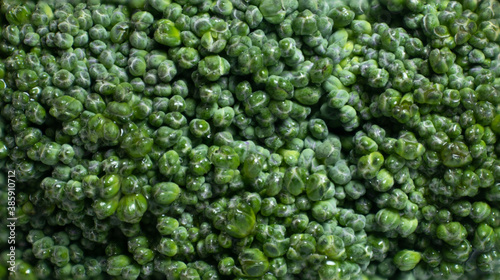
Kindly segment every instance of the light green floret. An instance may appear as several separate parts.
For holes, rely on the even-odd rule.
[[[173,47],[177,46],[181,44],[181,40],[180,31],[176,28],[174,23],[171,20],[163,19],[157,22],[156,21],[157,28],[154,34],[154,40],[160,44],[165,45],[169,47]]]
[[[361,176],[366,179],[370,179],[375,177],[376,175],[377,177],[378,172],[383,165],[384,161],[384,158],[382,154],[378,152],[373,152],[369,154],[361,157],[358,162],[358,171]]]

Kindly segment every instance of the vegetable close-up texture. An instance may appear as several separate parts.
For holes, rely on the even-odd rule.
[[[494,0],[69,0],[0,0],[0,273],[0,279],[18,280],[53,279],[124,279],[213,280],[217,279],[310,280],[369,280],[500,279],[500,41],[500,2]]]

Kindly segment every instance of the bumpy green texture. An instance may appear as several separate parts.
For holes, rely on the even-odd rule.
[[[499,279],[500,260],[500,2],[493,0],[20,0],[0,0],[0,218],[17,217],[14,250],[9,226],[0,225],[0,279],[39,280],[163,279],[176,280],[256,279],[271,280],[364,280]]]

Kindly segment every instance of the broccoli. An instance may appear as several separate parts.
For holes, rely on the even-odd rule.
[[[494,279],[500,272],[500,134],[500,2],[493,0],[112,0],[29,1],[11,0],[0,3],[0,195],[2,219],[15,218],[14,227],[0,226],[0,279],[202,279],[319,279],[323,280],[402,279]]]

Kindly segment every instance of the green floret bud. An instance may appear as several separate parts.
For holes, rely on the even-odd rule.
[[[255,28],[262,22],[263,18],[263,16],[261,12],[258,7],[250,4],[245,12],[245,20],[249,26],[251,28]]]
[[[362,154],[369,154],[378,150],[378,146],[376,142],[374,140],[367,136],[363,136],[355,139],[355,149],[357,153]]]
[[[466,240],[459,245],[454,247],[450,247],[448,246],[444,248],[443,252],[442,252],[445,259],[449,261],[460,262],[465,262],[469,257],[469,256],[472,252],[472,247],[469,241],[467,240]]]
[[[159,233],[163,235],[171,235],[174,231],[175,229],[179,227],[179,221],[171,217],[166,216],[162,216],[158,218],[158,219],[156,227]]]
[[[316,87],[303,87],[305,88],[296,89],[294,93],[294,98],[300,103],[304,105],[312,105],[317,104],[322,95],[322,93],[320,89]]]
[[[380,41],[383,48],[384,49],[393,52],[395,52],[399,46],[400,42],[400,38],[401,34],[397,28],[387,28],[382,31],[380,35]]]
[[[215,111],[213,117],[213,122],[214,126],[218,128],[222,128],[229,127],[233,121],[235,114],[233,108],[229,107],[224,107]]]
[[[53,38],[53,44],[57,47],[61,49],[69,49],[73,46],[74,42],[74,38],[71,34],[65,33],[57,32]]]
[[[155,132],[154,139],[154,143],[159,146],[163,148],[168,148],[174,146],[179,140],[182,136],[182,135],[181,131],[172,129],[171,128],[166,126],[162,126]]]
[[[458,222],[450,222],[448,223],[439,225],[436,230],[436,234],[438,238],[444,241],[448,244],[452,246],[456,246],[460,244],[460,243],[464,241],[468,234],[466,229],[463,225]]]
[[[444,165],[448,167],[461,167],[467,165],[472,161],[472,157],[466,144],[460,141],[457,141],[446,144],[441,152],[441,159]]]
[[[54,242],[52,238],[48,237],[42,237],[34,242],[33,245],[33,253],[37,259],[46,259],[50,258],[53,250],[54,244]]]
[[[371,179],[375,177],[382,166],[383,166],[384,162],[384,158],[382,154],[378,152],[374,152],[367,155],[361,157],[358,162],[358,172],[363,178],[367,179]]]
[[[334,188],[334,185],[332,183],[325,174],[317,173],[315,173],[310,176],[309,176],[306,187],[306,193],[308,198],[312,201],[319,201],[323,199],[326,194],[330,189]]]
[[[157,74],[160,81],[167,83],[173,80],[177,73],[177,69],[173,61],[167,59],[167,60],[162,61],[158,66],[158,70]],[[179,54],[180,52],[176,53]]]
[[[109,258],[108,257],[106,271],[109,275],[116,276],[120,276],[125,268],[126,267],[131,264],[131,260],[128,256],[124,255],[116,255]]]
[[[265,0],[260,2],[259,8],[265,20],[272,24],[278,24],[282,22],[287,14],[297,9],[299,3],[295,0],[284,2],[283,3],[275,0]]]
[[[268,78],[266,85],[266,91],[272,99],[279,100],[284,100],[292,98],[294,95],[294,88],[290,81],[282,77],[273,75]]]
[[[492,121],[490,127],[491,125],[491,130],[497,133],[500,133],[500,115],[496,115],[494,119]]]
[[[494,248],[494,243],[497,237],[495,235],[493,228],[488,225],[484,223],[481,223],[476,229],[474,233],[474,236],[472,242],[473,247],[479,250],[484,251],[488,251]]]
[[[227,0],[217,0],[212,4],[211,9],[211,11],[222,16],[228,16],[232,13],[233,9],[233,5],[231,1]]]
[[[176,28],[174,23],[171,21],[166,19],[162,19],[155,24],[157,24],[157,28],[154,34],[155,41],[161,44],[169,47],[173,47],[177,46],[181,44],[181,40],[180,31]]]
[[[251,249],[246,249],[239,254],[238,259],[241,265],[241,268],[244,274],[249,277],[260,277],[264,275],[269,269],[269,263],[268,259],[263,252],[258,249],[253,248]]]
[[[36,72],[32,70],[21,70],[17,72],[16,79],[16,85],[18,89],[23,91],[27,91],[36,86],[37,86],[38,80],[38,76]],[[55,75],[60,72],[56,72],[56,74],[54,74],[53,83],[57,81],[54,80],[57,79],[63,75],[59,74],[56,78]]]
[[[347,103],[348,102],[350,97],[349,93],[345,90],[341,89],[334,89],[327,95],[328,99],[327,103],[329,107],[337,109],[344,107]]]
[[[265,58],[264,63],[267,66],[277,65],[280,57],[281,57],[281,50],[277,41],[269,39],[269,40],[265,42],[263,48],[262,47],[262,52]]]
[[[178,254],[179,249],[174,239],[163,237],[160,241],[157,247],[157,251],[162,254],[168,257],[172,257]]]
[[[339,6],[330,10],[329,15],[333,20],[334,22],[334,26],[337,28],[348,26],[351,23],[355,16],[355,14],[349,7],[345,6]]]
[[[141,57],[136,56],[128,59],[129,73],[134,76],[143,76],[146,72],[146,62],[143,57]]]
[[[287,253],[286,257],[291,260],[299,260],[312,254],[316,252],[316,241],[312,235],[308,234],[293,234],[290,238],[290,247]]]
[[[222,76],[228,74],[230,69],[230,65],[227,60],[217,55],[207,56],[198,63],[198,71],[201,75],[205,77],[210,81],[214,81],[218,80]]]
[[[298,15],[292,22],[292,27],[296,35],[310,35],[317,31],[318,28],[317,23],[317,16],[310,11],[310,10],[307,9],[298,14]]]
[[[33,47],[34,47],[40,44],[40,35],[36,33],[32,32],[30,32],[25,35],[23,43],[26,45]]]
[[[138,158],[142,158],[148,154],[152,150],[153,144],[153,139],[146,136],[144,132],[136,131],[131,133],[121,141],[121,147],[124,148],[130,157],[138,159]],[[104,138],[111,141],[116,139],[118,136],[118,126],[110,122],[109,122],[103,126],[103,134]]]
[[[211,161],[214,166],[222,168],[237,169],[240,164],[240,159],[237,153],[229,146],[223,145],[209,156]]]
[[[231,275],[234,267],[235,267],[235,262],[233,258],[231,257],[227,257],[219,261],[218,266],[219,271],[224,275]]]
[[[486,219],[491,213],[491,208],[488,203],[482,202],[474,202],[472,205],[470,216],[475,223],[480,223]]]
[[[347,161],[337,161],[333,167],[331,166],[327,166],[328,176],[333,183],[341,185],[345,185],[349,183],[351,180],[351,172],[346,162]]]
[[[64,121],[72,120],[78,117],[83,110],[83,106],[81,102],[74,98],[69,96],[62,96],[55,98],[50,109],[49,112],[51,115],[59,120]]]
[[[400,226],[401,221],[399,213],[397,211],[390,209],[383,209],[378,211],[375,217],[375,220],[377,224],[383,232],[385,232],[396,229]]]
[[[441,263],[443,256],[442,258],[441,252],[433,248],[427,248],[422,252],[421,256],[423,261],[427,263],[430,267],[437,267]]]
[[[312,136],[316,138],[317,139],[321,140],[325,139],[328,135],[329,131],[327,126],[324,120],[320,119],[311,119],[308,124],[308,129]]]
[[[246,202],[240,202],[235,205],[229,207],[227,214],[227,221],[224,229],[226,233],[235,238],[243,238],[249,235],[253,232],[256,225],[256,219],[255,214],[253,210]]]
[[[100,196],[105,199],[108,199],[114,197],[119,192],[120,188],[121,180],[120,176],[119,176],[115,174],[110,174],[106,175],[101,178],[100,189]]]
[[[200,45],[207,50],[212,53],[219,53],[223,51],[231,34],[230,33],[229,27],[227,23],[219,19],[215,19],[212,23],[212,27],[210,31],[204,33],[201,37],[200,41]]]
[[[400,138],[396,142],[394,148],[394,150],[398,155],[407,160],[413,160],[423,155],[425,151],[425,147],[420,143]]]
[[[296,196],[300,195],[305,189],[306,188],[307,176],[307,171],[305,168],[301,167],[290,167],[285,174],[283,180],[283,188],[293,195]]]
[[[190,171],[195,175],[200,176],[207,174],[210,170],[211,168],[211,164],[208,158],[202,154],[201,153],[197,153],[192,156],[190,161],[189,163],[190,167]]]
[[[178,197],[179,197],[181,193],[181,189],[180,188],[177,184],[170,182],[160,182],[162,183],[155,184],[153,188],[151,189],[151,193],[153,200],[157,203],[161,205],[169,205],[176,201]]]
[[[182,47],[177,53],[177,55],[176,60],[180,67],[185,68],[183,69],[188,69],[192,68],[196,66],[200,60],[199,52],[195,49],[190,47]]]
[[[205,137],[209,136],[211,132],[209,123],[207,121],[200,119],[193,119],[189,124],[189,130],[193,136],[200,138],[201,137]]]
[[[112,102],[108,103],[106,108],[104,112],[104,115],[109,118],[120,123],[127,123],[127,122],[133,114],[133,113],[132,109],[128,103],[112,101]]]
[[[418,252],[410,250],[401,250],[395,255],[393,260],[395,265],[402,271],[409,271],[415,268],[416,265],[420,262],[421,258],[421,254]]]
[[[20,44],[21,41],[19,28],[17,26],[13,25],[10,25],[6,27],[3,33],[6,40],[11,44],[15,46]]]
[[[387,83],[389,79],[389,74],[385,69],[373,68],[367,72],[368,85],[375,88],[380,88],[384,87]]]
[[[345,257],[345,250],[344,243],[341,238],[334,235],[322,235],[317,242],[317,251],[322,254],[326,255],[330,260],[343,260]]]
[[[309,73],[311,83],[321,83],[323,82],[332,74],[333,70],[333,63],[331,59],[329,58],[321,58],[316,61],[311,69]]]
[[[242,154],[246,152],[247,151],[240,151],[243,153],[239,153],[238,149],[235,147],[233,147],[238,154],[240,158],[240,162],[244,157],[243,166],[243,167],[241,171],[242,175],[244,178],[253,179],[257,177],[261,171],[262,171],[264,162],[263,163],[263,158],[258,154],[253,153],[247,154]]]
[[[281,52],[281,56],[284,57],[288,58],[292,56],[296,51],[296,41],[292,38],[283,38],[283,39],[279,41],[279,47]]]
[[[374,190],[381,192],[385,192],[389,190],[393,187],[394,183],[394,179],[392,174],[387,170],[387,169],[383,168],[378,171],[378,172],[374,178],[370,179],[369,183],[373,186]]]
[[[111,216],[115,213],[118,206],[119,199],[119,195],[117,195],[113,197],[108,199],[103,198],[95,200],[92,205],[92,207],[98,219],[104,219]]]
[[[65,246],[54,246],[52,249],[51,262],[58,267],[63,267],[68,264],[70,260],[69,251],[67,247]]]
[[[337,206],[337,200],[334,198],[332,198],[328,200],[315,202],[313,205],[312,211],[312,215],[315,220],[319,222],[324,222],[332,218],[337,212],[338,211]]]
[[[32,12],[30,8],[30,7],[23,5],[12,5],[8,10],[5,16],[6,16],[7,21],[11,24],[20,25],[24,24],[29,23],[31,18]]]
[[[148,204],[146,198],[141,194],[130,194],[125,196],[120,199],[118,207],[116,211],[116,214],[119,220],[129,223],[137,223],[141,220],[143,215],[147,209]]]
[[[407,237],[414,233],[416,230],[418,226],[418,219],[415,218],[411,219],[404,216],[401,217],[401,222],[398,228],[397,229],[398,233],[403,237]]]
[[[267,106],[270,100],[270,96],[266,93],[262,91],[257,91],[248,95],[245,101],[245,111],[246,115],[251,116],[258,114]]]
[[[439,84],[433,84],[428,86],[419,88],[414,91],[414,100],[419,103],[431,104],[432,105],[437,105],[441,103],[443,98],[443,94]]]
[[[133,47],[140,50],[145,50],[148,46],[149,38],[146,32],[142,31],[134,31],[128,36],[128,40]],[[116,39],[119,40],[121,39]]]
[[[479,29],[483,31],[486,37],[489,41],[494,42],[498,42],[498,41],[500,37],[500,30],[498,26],[498,20],[496,20],[492,19],[492,20],[482,22],[479,26]]]
[[[367,244],[369,244],[372,248],[374,260],[377,260],[384,259],[387,254],[389,250],[389,241],[387,238],[375,236],[376,235],[369,235],[367,238]]]
[[[36,143],[41,140],[42,136],[40,129],[35,128],[31,127],[27,127],[29,128],[26,128],[22,131],[16,134],[15,139],[15,143],[19,148],[24,149],[28,148],[35,144]],[[59,144],[53,143],[54,144],[53,149],[51,149],[47,150],[48,156],[51,157],[51,155],[55,155],[59,152],[60,148]]]
[[[128,40],[129,38],[130,31],[130,27],[128,23],[125,22],[121,22],[117,24],[113,26],[113,27],[110,31],[110,38],[113,43],[122,43]]]
[[[498,251],[494,250],[491,251],[487,253],[485,253],[479,254],[476,261],[477,266],[482,272],[489,273],[493,273],[493,272],[496,266],[497,268],[498,262]]]
[[[158,165],[159,163],[159,169],[160,173],[167,177],[173,176],[174,175],[179,171],[180,167],[180,159],[178,154],[176,151],[170,150],[163,154],[159,160]]]
[[[449,50],[448,48],[444,48],[442,49],[434,49],[430,52],[429,59],[429,63],[434,72],[439,74],[443,74],[448,72],[449,67],[451,67],[455,61],[456,55]]]

